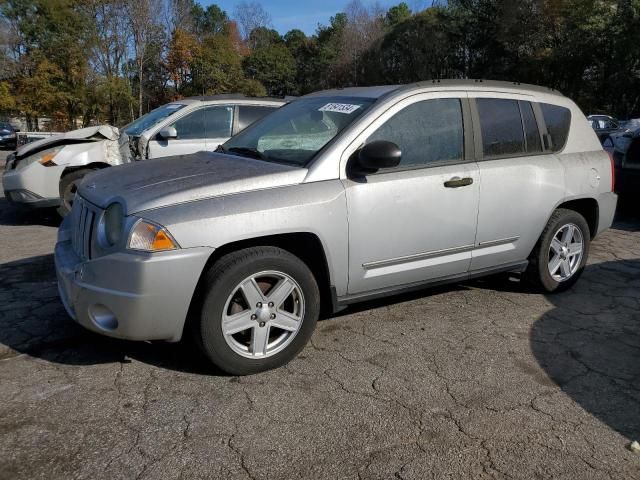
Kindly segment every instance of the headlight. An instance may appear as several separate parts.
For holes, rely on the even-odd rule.
[[[63,146],[58,146],[38,152],[34,154],[18,160],[16,162],[16,168],[23,168],[33,163],[37,162],[47,167],[56,165],[53,160],[58,153],[65,147]]]
[[[124,212],[121,203],[113,203],[106,209],[98,225],[98,239],[102,247],[105,248],[113,247],[121,241],[123,234]]]
[[[150,252],[163,251],[176,249],[180,247],[165,228],[152,222],[145,220],[140,220],[134,226],[129,236],[127,248],[133,250],[138,250]]]

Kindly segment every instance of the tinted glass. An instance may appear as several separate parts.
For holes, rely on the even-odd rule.
[[[443,161],[462,160],[464,155],[464,135],[462,111],[460,100],[456,99],[437,99],[423,101],[410,105],[399,112],[390,119],[368,138],[368,142],[379,140],[384,140],[392,142],[398,145],[402,151],[401,166],[412,166],[425,165]]]
[[[264,121],[253,124],[232,138],[222,146],[223,151],[234,154],[249,156],[267,161],[303,166],[307,164],[318,152],[372,105],[376,99],[357,97],[335,96],[337,97],[307,97],[292,102],[272,112]]]
[[[520,102],[521,113],[525,132],[527,152],[530,153],[539,153],[543,151],[542,146],[539,129],[532,106],[530,102]]]
[[[552,143],[552,150],[556,152],[562,150],[566,143],[571,122],[571,113],[569,109],[555,105],[540,103],[548,133],[550,134]]]
[[[131,136],[138,136],[144,131],[153,127],[166,118],[185,107],[185,104],[167,104],[151,111],[124,127],[123,131]]]
[[[251,124],[260,119],[266,115],[274,111],[277,107],[257,106],[246,106],[240,105],[239,108],[238,125],[239,131],[244,129]]]
[[[479,98],[477,102],[481,126],[484,157],[490,157],[503,156],[524,153],[524,135],[518,100],[500,99],[489,99]]]
[[[218,138],[230,137],[232,123],[233,107],[227,106],[215,106],[198,109],[175,122],[171,126],[175,128],[177,132],[179,140]]]

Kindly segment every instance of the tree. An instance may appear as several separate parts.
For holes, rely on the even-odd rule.
[[[149,50],[152,43],[157,37],[160,31],[160,27],[157,22],[157,12],[161,11],[161,7],[160,0],[127,0],[125,11],[131,33],[134,55],[134,61],[137,69],[138,77],[138,115],[142,117],[143,111],[143,96],[145,67],[149,59]]]
[[[252,31],[260,27],[268,28],[271,24],[271,16],[262,6],[259,2],[255,1],[248,2],[246,1],[241,1],[234,10],[234,17],[239,27],[242,38],[246,41],[249,37]]]
[[[245,60],[244,65],[247,76],[251,79],[259,81],[263,84],[270,95],[281,96],[288,94],[292,91],[294,87],[296,62],[294,58],[284,43],[279,43],[255,49]]]
[[[390,7],[385,16],[385,22],[387,26],[392,27],[410,18],[412,14],[411,10],[406,2],[402,2],[396,6]]]

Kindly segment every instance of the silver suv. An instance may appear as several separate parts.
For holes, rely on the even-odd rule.
[[[501,272],[520,272],[544,293],[568,289],[583,272],[592,239],[611,225],[617,199],[612,190],[612,164],[582,112],[572,101],[549,89],[495,82],[445,81],[410,85],[344,89],[314,93],[290,103],[230,139],[214,153],[197,153],[173,162],[151,160],[97,172],[82,183],[73,210],[61,226],[55,256],[61,298],[72,318],[92,331],[123,339],[179,341],[188,329],[213,363],[231,374],[248,374],[284,365],[300,351],[313,333],[322,305],[335,312],[352,303],[414,289]]]

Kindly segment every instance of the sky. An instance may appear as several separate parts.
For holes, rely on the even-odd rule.
[[[292,29],[300,29],[308,35],[314,34],[319,23],[325,25],[329,24],[330,17],[343,10],[349,0],[263,0],[259,3],[271,14],[273,26],[279,33],[283,34]],[[233,16],[233,12],[236,6],[242,0],[199,0],[205,6],[214,3],[227,12],[228,16]],[[366,7],[377,3],[385,9],[398,4],[403,0],[382,0],[375,1],[367,0],[361,0]],[[415,9],[416,5],[423,8],[432,2],[422,0],[404,0],[411,8]]]

